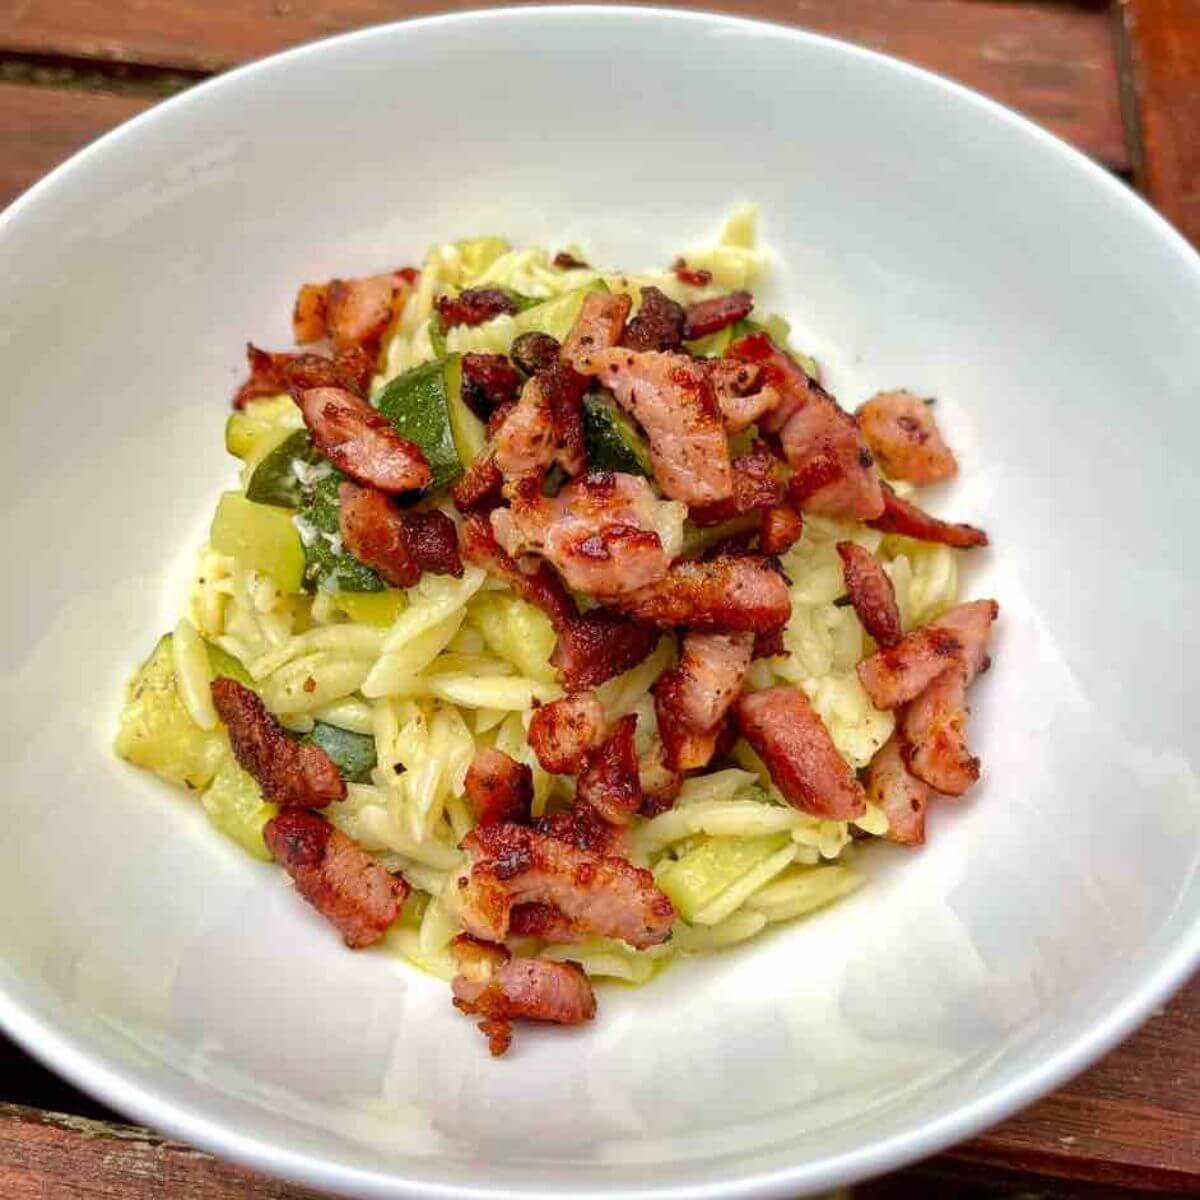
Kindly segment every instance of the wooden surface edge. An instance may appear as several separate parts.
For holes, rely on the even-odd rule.
[[[1126,124],[1133,134],[1131,159],[1137,184],[1150,202],[1195,245],[1200,245],[1200,0],[1117,0],[1115,7]]]

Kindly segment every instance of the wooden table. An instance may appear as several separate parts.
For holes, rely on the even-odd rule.
[[[719,0],[708,7],[789,22],[875,47],[961,80],[1037,120],[1140,188],[1193,242],[1200,245],[1200,0],[1136,0],[1026,3],[973,0]],[[251,58],[346,29],[421,13],[480,6],[478,0],[0,0],[0,207],[86,142],[192,82]],[[1091,1071],[1004,1125],[917,1167],[855,1191],[875,1200],[1026,1195],[1084,1197],[1176,1194],[1200,1196],[1200,979],[1196,979],[1134,1037]],[[49,1074],[0,1037],[0,1196],[5,1200],[55,1200],[59,1198],[311,1200],[315,1193],[256,1177],[125,1122]]]

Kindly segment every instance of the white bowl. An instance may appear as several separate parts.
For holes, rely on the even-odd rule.
[[[1200,952],[1196,703],[1189,669],[1200,659],[1196,614],[1200,264],[1188,246],[1120,183],[1068,147],[992,103],[908,65],[793,30],[716,16],[651,10],[545,8],[457,15],[373,29],[270,59],[195,89],[111,134],[38,185],[0,220],[0,329],[7,410],[0,471],[4,789],[0,804],[0,1025],[38,1056],[107,1102],[176,1136],[275,1174],[360,1196],[788,1196],[855,1180],[938,1150],[1031,1102],[1111,1047],[1188,975]],[[741,198],[758,199],[780,266],[763,304],[787,312],[847,402],[897,383],[931,394],[965,468],[943,507],[992,531],[967,588],[1003,602],[993,670],[976,689],[974,731],[987,779],[963,804],[939,806],[925,850],[881,846],[867,856],[871,885],[831,911],[735,952],[678,966],[644,990],[603,989],[600,1020],[582,1031],[521,1030],[515,1053],[494,1063],[441,984],[380,953],[351,954],[273,871],[212,833],[197,805],[115,760],[108,752],[121,682],[178,610],[180,578],[232,468],[220,432],[245,340],[285,346],[296,283],[416,261],[431,241],[487,230],[554,246],[580,239],[597,262],[661,265]]]

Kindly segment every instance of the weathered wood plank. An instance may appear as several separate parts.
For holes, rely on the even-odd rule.
[[[1135,179],[1150,201],[1195,244],[1200,247],[1200,0],[1119,0],[1116,9],[1127,76],[1123,90],[1129,125],[1133,131]]]
[[[121,96],[20,84],[0,84],[0,209],[65,159],[98,136],[145,109],[153,101],[133,96]]]
[[[1129,162],[1117,98],[1115,51],[1107,14],[1094,9],[1044,3],[951,2],[947,0],[711,0],[714,8],[791,23],[874,47],[953,77],[1023,112],[1115,169],[1126,170]],[[478,0],[223,0],[28,0],[0,9],[0,50],[129,62],[212,72],[301,42],[369,24],[440,11],[481,6]],[[692,0],[665,0],[686,6]]]

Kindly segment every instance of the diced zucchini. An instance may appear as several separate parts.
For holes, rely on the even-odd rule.
[[[228,753],[228,744],[223,728],[205,732],[191,719],[178,693],[173,663],[172,636],[165,635],[130,683],[115,743],[116,752],[131,763],[150,770],[171,783],[196,791],[203,789],[211,780]]]
[[[257,782],[239,766],[231,754],[225,759],[201,801],[206,814],[219,830],[257,858],[270,862],[272,856],[265,843],[262,832],[265,824],[280,811],[276,805],[264,800]]]
[[[244,566],[267,575],[285,592],[299,592],[304,577],[305,557],[299,534],[287,509],[252,502],[239,492],[227,492],[221,496],[210,532],[210,543],[216,552],[233,557]]]
[[[297,518],[305,532],[302,551],[304,557],[303,578],[309,588],[340,593],[372,593],[384,591],[384,584],[377,574],[343,548],[339,528],[339,487],[345,476],[335,470],[315,484],[309,503]]]
[[[714,333],[686,344],[686,348],[694,355],[700,357],[718,358],[723,356],[734,339],[737,323]]]
[[[460,240],[455,245],[461,257],[463,276],[468,282],[475,279],[500,257],[511,250],[511,244],[505,239],[494,236],[483,237]]]
[[[301,478],[305,466],[312,468],[326,462],[313,445],[308,430],[302,429],[290,434],[261,458],[251,476],[245,490],[246,498],[257,503],[295,509],[301,508],[304,500],[304,485]],[[303,464],[298,473],[296,463]]]
[[[462,396],[462,364],[461,355],[455,354],[446,359],[445,372],[448,408],[451,433],[461,464],[465,468],[470,466],[483,448],[487,440],[486,426],[470,409]]]
[[[208,642],[206,644],[210,664],[214,677],[224,676],[232,678],[253,690],[257,690],[257,686],[245,666],[235,657],[214,643]]]
[[[515,336],[534,331],[548,333],[561,343],[575,325],[587,295],[594,292],[608,291],[607,286],[599,279],[586,286],[535,304],[514,316]]]
[[[707,837],[694,849],[660,873],[657,878],[658,886],[671,900],[684,920],[690,921],[702,910],[759,863],[787,846],[790,835],[784,833],[750,838]]]
[[[391,380],[378,395],[376,403],[379,410],[402,436],[419,445],[431,469],[432,480],[428,490],[435,491],[446,486],[461,474],[463,468],[452,430],[450,400],[454,383],[461,394],[461,361],[456,354],[445,360],[423,364]]]
[[[405,593],[401,590],[388,588],[382,591],[338,593],[334,598],[334,605],[352,621],[384,628],[391,626],[407,604]]]
[[[232,455],[250,464],[258,461],[292,432],[304,426],[299,409],[287,394],[250,401],[242,410],[234,411],[227,420],[225,435],[226,450]]]
[[[364,782],[368,780],[377,760],[375,739],[371,736],[352,732],[323,722],[316,722],[312,731],[303,739],[318,746],[328,754],[345,780],[349,782]]]
[[[499,656],[515,665],[524,677],[545,683],[554,683],[557,676],[549,661],[555,647],[556,635],[548,618],[541,610],[514,595],[497,592],[486,592],[478,595],[470,604],[471,619],[480,630],[488,647]]]
[[[652,465],[647,442],[630,417],[609,397],[592,393],[584,398],[585,438],[589,465],[594,468],[648,476],[652,475]]]

